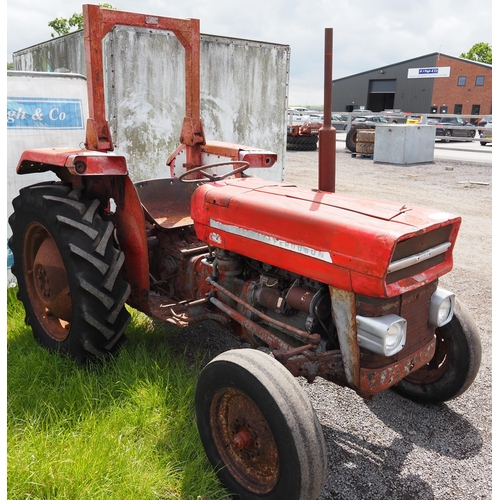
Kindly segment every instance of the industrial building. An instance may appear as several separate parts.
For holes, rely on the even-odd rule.
[[[424,113],[474,115],[492,115],[492,65],[438,53],[433,53],[423,56],[338,79],[333,80],[332,110],[338,112],[352,111],[358,109],[368,109],[374,112],[389,110],[396,110],[413,113]]]

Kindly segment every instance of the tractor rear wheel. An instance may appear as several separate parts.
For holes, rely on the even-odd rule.
[[[326,478],[326,450],[321,426],[308,398],[292,375],[276,360],[263,352],[251,349],[237,349],[219,355],[206,366],[200,375],[196,389],[195,399],[196,419],[201,439],[208,457],[223,484],[241,499],[290,500],[316,500],[324,486]]]
[[[474,381],[480,367],[482,352],[480,337],[476,325],[467,310],[457,301],[455,307],[455,314],[451,321],[442,327],[436,329],[436,351],[432,360],[426,365],[407,376],[394,386],[394,390],[405,397],[419,403],[441,403],[457,397],[466,391]]]
[[[74,190],[67,183],[51,182],[34,185],[21,190],[19,196],[13,200],[14,212],[9,219],[13,234],[9,241],[14,258],[12,269],[19,287],[18,297],[24,305],[26,316],[25,320],[32,328],[35,338],[47,349],[70,355],[81,365],[91,358],[104,358],[117,352],[125,340],[124,332],[130,320],[130,315],[124,306],[130,292],[130,286],[121,278],[120,270],[125,256],[116,246],[113,235],[114,229],[112,222],[105,222],[98,213],[99,201],[86,199],[79,190]]]

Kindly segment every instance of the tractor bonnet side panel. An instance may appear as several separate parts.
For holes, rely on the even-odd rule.
[[[418,287],[449,271],[452,266],[451,252],[461,219],[449,215],[415,207],[403,211],[399,205],[298,188],[290,185],[274,183],[255,178],[248,178],[203,185],[196,190],[191,201],[191,212],[197,236],[208,244],[244,255],[339,288],[370,296],[393,296]],[[440,254],[430,257],[425,253],[437,248],[442,249]],[[396,278],[392,279],[388,269],[392,262],[398,271],[393,273]]]

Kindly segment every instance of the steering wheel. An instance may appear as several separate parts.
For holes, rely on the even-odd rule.
[[[209,180],[213,182],[222,180],[228,177],[236,174],[242,172],[250,167],[250,163],[246,161],[240,161],[232,160],[228,161],[199,166],[182,173],[178,178],[178,180],[185,183],[194,183],[199,182],[203,179],[190,179],[184,178],[188,175],[194,173],[199,172],[205,177]],[[241,166],[231,171],[221,175],[213,175],[203,169],[210,168],[219,167],[225,165],[241,165]]]

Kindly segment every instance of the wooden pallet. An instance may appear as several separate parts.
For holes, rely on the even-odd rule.
[[[366,159],[373,159],[373,154],[368,155],[366,154],[356,153],[352,153],[351,156],[353,158],[358,157]]]

